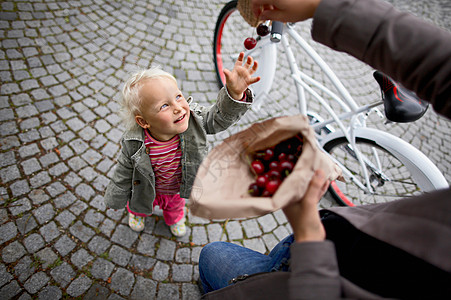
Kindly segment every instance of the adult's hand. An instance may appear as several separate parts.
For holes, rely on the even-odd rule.
[[[307,19],[312,18],[321,0],[251,0],[252,9],[255,15],[261,20],[273,20],[285,22],[294,22],[303,21]]]
[[[320,218],[317,206],[318,202],[324,194],[330,182],[326,178],[324,172],[321,170],[317,170],[314,174],[310,182],[307,190],[304,196],[301,200],[286,207],[283,210],[293,230],[294,237],[296,242],[315,241],[321,241],[325,239],[326,234]]]

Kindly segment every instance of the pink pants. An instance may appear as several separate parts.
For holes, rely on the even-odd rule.
[[[163,210],[163,215],[166,225],[172,225],[178,222],[184,217],[184,213],[185,199],[181,198],[179,194],[167,195],[158,195],[158,193],[153,203],[153,207],[158,206]],[[128,212],[137,216],[144,217],[151,216],[146,214],[141,213],[137,213],[130,210],[128,203],[127,204],[127,208]]]

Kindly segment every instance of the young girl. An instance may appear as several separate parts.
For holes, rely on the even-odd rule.
[[[226,87],[220,90],[216,104],[208,108],[191,103],[192,98],[185,99],[178,87],[174,77],[158,68],[140,71],[131,76],[124,86],[121,112],[125,123],[126,130],[121,141],[121,150],[113,176],[108,186],[104,197],[107,206],[114,209],[120,209],[126,207],[129,213],[129,227],[136,231],[142,231],[144,227],[144,218],[152,214],[154,206],[158,205],[163,211],[163,218],[174,236],[183,236],[186,232],[184,210],[185,198],[189,197],[197,171],[207,152],[207,134],[214,134],[227,128],[238,120],[250,107],[254,97],[247,86],[259,81],[260,77],[251,77],[257,69],[257,63],[249,56],[243,65],[244,53],[240,53],[232,71],[225,70],[226,80]]]

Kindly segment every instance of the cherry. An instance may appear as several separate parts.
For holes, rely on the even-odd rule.
[[[268,35],[270,31],[269,28],[269,26],[264,23],[262,23],[258,25],[256,29],[258,35],[263,37],[264,36]]]
[[[279,170],[279,162],[275,161],[271,161],[269,164],[269,169],[272,170]]]
[[[283,181],[293,170],[302,151],[303,141],[301,134],[283,141],[276,145],[253,153],[253,160],[250,165],[252,170],[255,175],[256,179],[249,187],[249,193],[253,196],[271,197],[277,190]]]
[[[272,195],[276,192],[279,187],[281,183],[281,180],[279,179],[273,179],[269,181],[268,181],[265,187],[265,191],[266,191]]]
[[[266,149],[264,153],[265,153],[264,160],[269,161],[274,157],[274,150],[270,148],[269,148],[267,149]]]
[[[244,42],[244,46],[247,50],[251,50],[251,49],[255,48],[255,47],[257,43],[256,39],[252,37],[247,37],[249,38],[246,38]]]
[[[290,172],[292,171],[294,167],[294,163],[291,161],[284,161],[280,163],[280,168],[284,171],[286,170]]]
[[[278,160],[280,161],[284,161],[288,159],[288,155],[285,153],[283,152],[278,155]]]
[[[251,167],[254,171],[256,175],[260,175],[260,174],[264,173],[265,169],[265,167],[263,163],[262,162],[258,160],[255,160],[251,163]]]
[[[275,179],[280,179],[281,177],[281,173],[277,170],[271,170],[267,173],[269,176],[269,178],[270,180]]]
[[[260,196],[260,190],[256,183],[251,183],[248,189],[250,195],[253,196]]]
[[[268,177],[264,176],[258,176],[256,180],[256,182],[255,182],[258,187],[263,188],[265,187],[268,180]]]

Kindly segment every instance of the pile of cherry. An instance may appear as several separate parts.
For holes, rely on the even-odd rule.
[[[302,150],[303,140],[302,136],[299,134],[289,139],[285,140],[274,146],[266,149],[254,152],[250,156],[251,159],[250,166],[252,172],[255,176],[255,181],[251,183],[248,190],[250,195],[256,197],[271,197],[277,190],[285,178],[292,172],[297,161],[301,154]]]
[[[270,31],[269,27],[270,21],[266,21],[262,23],[261,23],[256,27],[256,31],[258,35],[262,37],[267,35],[271,32]],[[249,37],[245,39],[244,44],[244,45],[247,50],[250,50],[254,48],[257,44],[257,40],[253,37]]]

